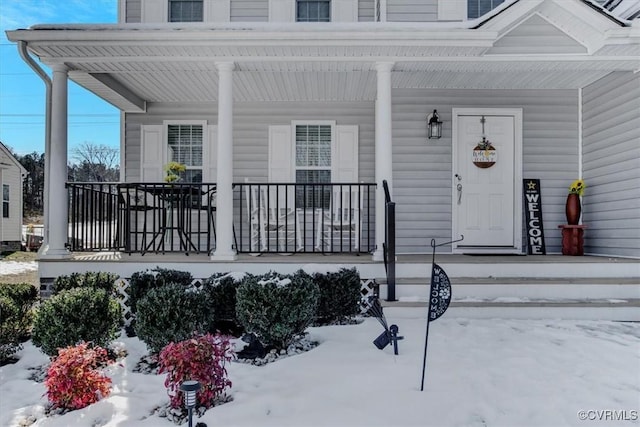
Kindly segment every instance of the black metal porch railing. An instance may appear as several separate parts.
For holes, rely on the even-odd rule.
[[[69,199],[69,236],[68,243],[70,250],[80,252],[113,250],[129,253],[212,253],[216,244],[216,183],[83,183],[71,182],[67,184]],[[234,183],[234,231],[235,247],[238,253],[371,253],[375,248],[374,228],[375,196],[375,184],[353,183],[312,184],[272,183]]]
[[[246,183],[234,183],[235,231],[237,253],[371,253],[375,248],[374,228],[375,196],[375,184],[355,183],[333,183],[329,184],[313,183],[302,184],[288,183]]]
[[[93,251],[116,250],[130,253],[155,253],[178,252],[190,253],[211,252],[215,242],[215,230],[214,225],[216,184],[184,183],[81,183],[72,182],[67,184],[69,196],[69,246],[72,251]]]
[[[383,187],[385,195],[385,242],[383,242],[383,253],[387,284],[387,301],[396,301],[395,293],[396,277],[396,248],[395,241],[396,237],[395,216],[395,203],[391,200],[389,188],[386,180],[383,180]]]
[[[74,182],[66,184],[69,200],[68,219],[69,223],[68,238],[68,247],[72,251],[122,250],[121,211],[118,198],[117,183],[96,183]]]

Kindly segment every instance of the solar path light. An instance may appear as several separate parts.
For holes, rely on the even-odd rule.
[[[189,380],[191,381],[186,381],[181,384],[180,388],[184,393],[185,406],[187,407],[188,411],[188,426],[193,427],[192,420],[193,409],[196,404],[196,397],[197,391],[201,389],[201,384],[197,381]]]

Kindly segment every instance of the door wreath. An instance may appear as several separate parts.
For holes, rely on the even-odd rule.
[[[496,163],[497,159],[497,152],[495,148],[484,136],[483,139],[480,143],[479,142],[473,150],[473,162],[477,167],[482,168],[488,168],[492,166]]]
[[[477,146],[473,149],[472,160],[475,165],[480,168],[488,168],[492,166],[496,163],[497,159],[497,152],[489,140],[488,141],[485,135],[485,124],[486,120],[484,116],[482,116],[480,121],[482,125],[482,141],[476,145]]]

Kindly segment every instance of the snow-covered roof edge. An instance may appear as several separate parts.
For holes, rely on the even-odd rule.
[[[632,20],[625,19],[619,16],[613,12],[606,9],[600,4],[593,0],[579,0],[583,3],[595,10],[599,12],[606,17],[617,23],[622,26],[629,27],[634,25]],[[618,11],[619,5],[613,9]]]

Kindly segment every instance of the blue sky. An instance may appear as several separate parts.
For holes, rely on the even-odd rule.
[[[36,24],[49,23],[117,23],[117,0],[0,0],[0,141],[22,155],[33,152],[44,152],[45,104],[45,87],[42,81],[20,57],[16,45],[7,40],[5,31],[29,27]],[[119,110],[69,80],[68,99],[69,126],[68,131],[69,159],[72,160],[72,149],[82,143],[87,142],[98,145],[104,144],[115,148],[119,148]],[[50,68],[40,64],[50,76]]]

